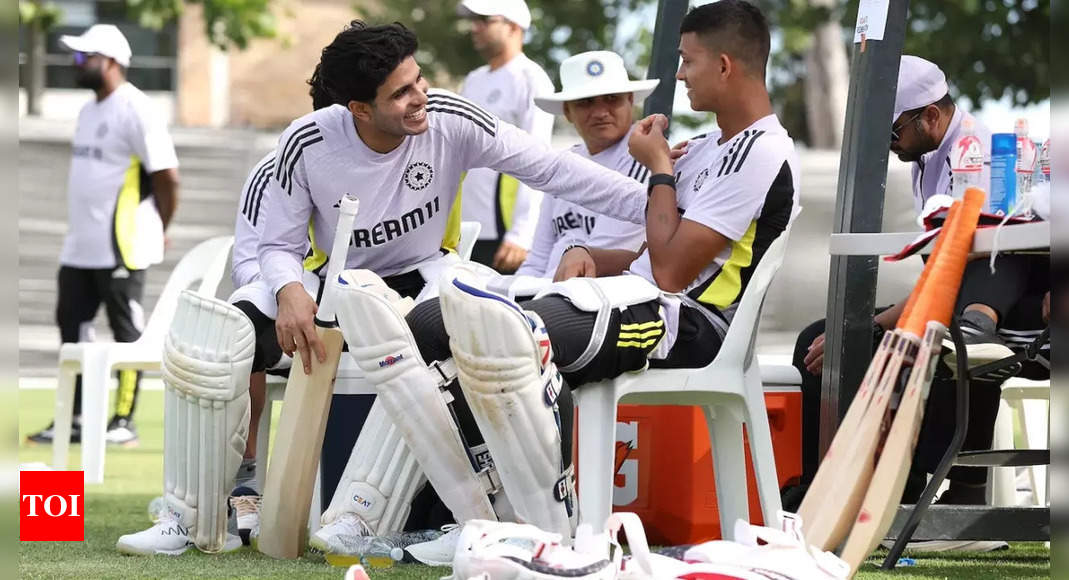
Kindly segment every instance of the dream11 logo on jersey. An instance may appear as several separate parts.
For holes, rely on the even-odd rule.
[[[84,541],[84,471],[20,471],[20,541]]]

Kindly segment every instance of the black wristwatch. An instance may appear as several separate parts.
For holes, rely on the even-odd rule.
[[[675,189],[676,187],[676,181],[674,176],[670,174],[660,173],[649,176],[647,193],[649,197],[652,193],[653,187],[657,185],[667,185]]]

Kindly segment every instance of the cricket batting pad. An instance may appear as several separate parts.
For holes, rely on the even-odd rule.
[[[252,324],[239,309],[222,301],[186,290],[180,294],[174,318],[164,344],[162,372],[165,389],[164,416],[164,498],[182,514],[183,522],[192,527],[191,534],[197,547],[206,552],[221,552],[225,543],[227,514],[226,501],[245,450],[250,416],[249,380],[254,352],[255,336]]]

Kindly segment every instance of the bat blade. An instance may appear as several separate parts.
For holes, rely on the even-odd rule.
[[[854,572],[882,539],[890,528],[906,483],[924,411],[924,406],[946,329],[940,322],[930,322],[927,326],[924,338],[876,467],[869,487],[841,555]]]
[[[893,345],[878,376],[874,376],[875,387],[870,389],[866,406],[860,410],[856,424],[847,426],[849,430],[837,432],[836,440],[842,442],[834,451],[833,462],[827,466],[822,464],[820,469],[825,471],[825,478],[819,487],[810,487],[799,511],[802,521],[806,522],[806,542],[825,550],[834,550],[846,537],[857,514],[872,477],[877,450],[884,428],[888,405],[903,368],[911,361],[916,348],[916,338],[896,330]]]
[[[291,559],[299,557],[303,552],[307,538],[307,521],[333,388],[333,384],[342,353],[343,337],[339,329],[318,327],[316,331],[326,350],[326,362],[320,363],[313,357],[311,374],[304,374],[300,353],[295,353],[284,396],[282,411],[276,433],[274,448],[267,467],[261,513],[261,533],[258,543],[259,551],[274,558]]]

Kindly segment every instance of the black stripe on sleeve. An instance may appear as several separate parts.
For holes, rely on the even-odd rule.
[[[451,108],[445,108],[452,106],[444,103],[435,106],[428,105],[425,110],[429,113],[435,112],[455,115],[469,120],[492,137],[496,137],[496,130],[475,116],[465,112]]]
[[[252,221],[254,218],[253,209],[254,209],[256,193],[259,189],[261,182],[270,177],[274,166],[274,160],[273,158],[258,168],[246,191],[243,207],[243,214]]]
[[[729,174],[731,173],[735,162],[751,135],[751,131],[747,130],[743,132],[742,137],[736,140],[729,150],[732,154],[726,165],[722,165],[722,170],[718,173],[718,177]]]
[[[280,163],[276,162],[276,177],[280,182],[280,186],[289,189],[288,179],[292,174],[293,167],[297,162],[306,144],[322,141],[323,139],[318,129],[314,129],[307,132],[301,135],[291,143],[290,149],[284,153],[284,161]]]
[[[747,144],[746,148],[738,162],[735,166],[733,173],[737,173],[741,168],[750,151],[757,139],[765,133],[765,131],[756,131]]]
[[[314,121],[300,127],[291,133],[284,145],[280,150],[282,153],[280,160],[276,154],[276,167],[275,178],[280,180],[283,174],[283,169],[292,151],[300,140],[306,137],[305,130],[312,129],[310,133],[318,132],[318,128]]]
[[[260,210],[264,193],[270,181],[270,169],[263,176],[257,187],[255,206],[253,210],[252,223],[254,227],[258,225],[258,218],[260,214]]]
[[[319,135],[311,139],[303,141],[297,149],[287,169],[284,181],[280,182],[280,186],[285,187],[288,195],[292,194],[292,179],[295,168],[302,155],[305,148],[312,145],[320,142],[324,140],[323,136]]]
[[[627,173],[628,178],[629,177],[634,178],[635,174],[635,169],[638,164],[637,160],[633,159],[630,168]]]
[[[650,174],[650,170],[647,168],[643,167],[643,172],[642,170],[641,174],[637,180],[640,182],[645,183],[647,180]]]
[[[460,97],[441,94],[432,94],[428,96],[428,105],[435,105],[448,104],[466,111],[476,116],[491,126],[495,125],[494,116],[478,105],[467,99]]]

